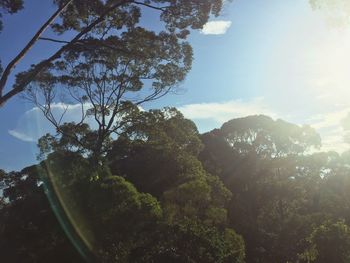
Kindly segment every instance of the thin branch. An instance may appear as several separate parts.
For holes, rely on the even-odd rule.
[[[125,92],[125,87],[123,90],[124,81],[121,81],[120,85],[119,86],[118,93],[117,97],[115,101],[115,105],[113,111],[113,112],[109,121],[106,128],[107,132],[110,129],[114,121],[115,116],[118,114],[118,110],[120,102],[121,97],[122,97]],[[131,60],[130,60],[126,63],[125,67],[123,71],[123,75],[125,74],[127,70],[129,65],[131,62]]]
[[[0,98],[2,97],[2,93],[5,87],[8,78],[11,72],[18,63],[34,45],[41,35],[47,28],[61,13],[73,0],[69,0],[63,5],[59,8],[57,10],[42,26],[33,37],[27,44],[20,52],[7,66],[4,71],[0,80]],[[0,104],[1,106],[1,101]]]
[[[67,111],[69,107],[69,105],[66,105],[64,108],[64,110],[60,117],[58,121],[58,125],[61,125],[62,120]]]
[[[150,8],[153,9],[161,11],[165,11],[168,7],[169,9],[169,6],[161,7],[152,6],[152,5],[140,2],[134,1],[135,4],[145,6]]]
[[[67,44],[71,43],[69,41],[59,40],[51,38],[44,37],[40,37],[39,40],[52,41],[50,42],[61,43]]]

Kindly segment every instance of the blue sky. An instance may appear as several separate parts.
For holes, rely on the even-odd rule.
[[[307,0],[236,0],[226,5],[220,17],[211,19],[202,31],[193,32],[190,41],[194,49],[194,62],[191,70],[177,95],[170,95],[145,107],[177,106],[189,118],[195,121],[201,132],[218,127],[224,122],[232,118],[262,113],[299,124],[311,124],[322,135],[324,150],[345,151],[347,147],[342,140],[344,132],[340,124],[350,110],[350,73],[350,25],[343,23],[344,14],[336,10],[312,10]],[[36,140],[41,134],[53,130],[49,125],[32,106],[17,97],[0,109],[0,168],[7,170],[18,169],[35,162]],[[27,2],[24,11],[17,15],[5,17],[4,30],[0,36],[0,56],[4,64],[9,61],[55,9],[50,1],[32,0]],[[24,70],[32,63],[40,61],[51,51],[56,49],[58,45],[40,42],[17,67],[16,71]],[[157,27],[158,22],[149,14],[143,19],[152,27]],[[73,119],[76,113],[72,106],[68,118]]]

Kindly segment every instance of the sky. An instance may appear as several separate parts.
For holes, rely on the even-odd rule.
[[[342,141],[345,134],[342,124],[350,111],[350,23],[344,6],[340,9],[332,6],[321,10],[312,9],[307,0],[235,0],[230,3],[226,2],[223,12],[219,17],[212,17],[202,30],[192,32],[189,40],[194,50],[194,60],[192,69],[176,94],[171,94],[149,105],[144,105],[145,109],[167,106],[175,106],[188,118],[193,119],[201,133],[221,126],[224,122],[234,118],[257,114],[264,114],[298,124],[309,124],[321,134],[323,145],[322,150],[333,150],[340,153],[348,149],[348,145]],[[0,169],[9,170],[18,170],[36,162],[36,141],[43,134],[54,131],[39,111],[18,96],[0,109]],[[4,30],[0,35],[0,57],[4,64],[16,55],[37,29],[56,10],[50,1],[32,0],[27,2],[23,11],[16,15],[4,17]],[[58,44],[39,42],[16,68],[16,73],[26,69],[29,65],[39,61],[58,48]],[[156,28],[159,24],[150,13],[142,19],[148,26]],[[79,110],[72,104],[67,113],[67,120],[75,120]],[[48,32],[43,36],[51,36]],[[56,111],[60,110],[59,104]]]

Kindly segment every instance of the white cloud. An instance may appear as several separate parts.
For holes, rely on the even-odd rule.
[[[189,104],[182,106],[178,108],[186,118],[192,119],[197,125],[201,132],[205,132],[219,127],[225,122],[231,119],[253,115],[262,114],[267,115],[273,118],[279,118],[299,124],[309,124],[319,132],[322,138],[322,151],[334,150],[338,152],[342,152],[349,149],[348,144],[344,143],[343,139],[346,133],[342,127],[342,122],[348,115],[350,111],[350,107],[339,108],[335,110],[317,114],[306,119],[295,118],[282,113],[261,97],[246,100],[233,100],[222,102],[216,102]],[[15,128],[8,131],[10,135],[20,140],[27,142],[35,142],[42,136],[47,133],[55,133],[54,127],[46,120],[41,111],[37,108],[32,108],[23,114]],[[68,107],[62,122],[80,121],[81,116],[81,110],[80,105],[67,105],[60,103],[52,105],[54,115],[58,116]],[[91,118],[86,121],[93,127],[97,125]]]
[[[9,134],[16,138],[26,142],[35,142],[36,140],[27,134],[25,134],[15,130],[8,130]]]
[[[222,123],[234,118],[242,117],[250,115],[260,114],[264,114],[273,117],[277,117],[276,113],[268,107],[265,103],[263,98],[256,98],[249,100],[245,101],[241,100],[233,100],[225,102],[218,103],[214,102],[210,103],[202,103],[185,105],[178,108],[183,113],[185,117],[194,120],[210,120],[216,123],[221,125]]]
[[[37,142],[39,138],[48,133],[55,134],[55,130],[53,125],[47,120],[39,108],[34,107],[23,114],[20,118],[15,128],[7,131],[9,134],[18,139],[27,142]],[[51,107],[52,112],[56,120],[59,120],[63,113],[64,113],[61,123],[62,124],[66,122],[81,122],[82,112],[81,104],[75,104],[53,103]],[[97,124],[93,117],[90,116],[86,118],[84,122],[89,124],[92,129],[97,129]],[[91,108],[91,104],[86,103],[88,104],[84,104],[84,111]],[[140,111],[145,111],[140,105],[138,107]],[[107,116],[107,122],[109,119]]]
[[[23,114],[20,118],[15,128],[8,131],[9,134],[18,139],[27,142],[36,142],[39,138],[47,133],[55,134],[55,130],[53,126],[45,117],[39,108],[34,107]],[[61,115],[65,112],[61,121],[61,123],[68,122],[79,122],[81,119],[81,104],[68,105],[63,103],[54,103],[51,107],[53,114],[57,120],[61,117]],[[93,125],[91,118],[86,120],[90,125]],[[85,111],[90,105],[84,105]]]
[[[231,21],[225,21],[222,20],[218,21],[210,21],[206,23],[201,31],[202,34],[209,35],[218,35],[225,34],[230,27],[232,23]]]
[[[309,119],[309,124],[317,130],[320,134],[322,138],[322,151],[328,151],[333,150],[341,153],[349,149],[349,145],[343,141],[346,134],[346,132],[343,128],[342,121],[347,117],[349,112],[350,112],[350,108],[343,108],[326,113],[317,115]]]
[[[185,117],[193,120],[197,125],[202,133],[219,127],[225,122],[231,119],[251,115],[264,114],[276,119],[279,118],[299,124],[310,124],[321,135],[322,141],[322,151],[332,151],[343,152],[349,149],[349,145],[344,142],[345,132],[342,127],[342,122],[350,111],[350,108],[345,108],[336,110],[322,114],[318,114],[307,119],[300,119],[282,114],[271,106],[268,106],[264,98],[256,98],[244,101],[242,100],[234,100],[220,103],[215,102],[207,103],[190,104],[179,107],[179,110],[183,113]]]
[[[233,118],[234,118],[257,114],[265,114],[274,117],[278,116],[270,109],[266,105],[263,98],[255,98],[247,101],[239,100],[234,100],[221,103],[204,103],[185,105],[178,109],[186,116],[184,117],[195,120],[199,120],[198,125],[200,126],[203,121],[210,121],[211,123],[208,129],[214,128]],[[39,108],[34,107],[23,114],[15,128],[8,131],[11,136],[26,142],[36,142],[39,138],[47,133],[55,133],[54,127],[43,115]],[[67,110],[61,123],[74,121],[77,122],[81,119],[81,109],[80,104],[68,105],[61,103],[56,103],[51,106],[54,115],[58,118],[64,111],[67,107]],[[86,121],[93,127],[96,126],[96,123],[91,118]]]
[[[323,114],[319,114],[309,120],[313,127],[319,130],[323,129],[338,128],[336,127],[341,128],[341,124],[342,120],[346,118],[350,110],[349,108],[345,108],[347,109],[342,109],[331,112],[330,112]]]

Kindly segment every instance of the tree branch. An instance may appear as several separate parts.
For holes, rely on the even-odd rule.
[[[71,42],[62,40],[57,40],[52,38],[40,37],[39,40],[44,40],[53,42],[58,43],[63,43],[68,44]]]
[[[161,11],[165,11],[169,6],[164,7],[160,7],[152,6],[152,5],[140,2],[134,1],[135,4],[145,6],[150,8],[153,9]]]
[[[73,0],[69,0],[63,5],[59,8],[57,10],[42,26],[33,37],[27,44],[20,52],[6,67],[1,77],[0,82],[0,98],[2,98],[2,94],[6,84],[8,78],[11,72],[15,67],[18,63],[34,45],[39,38],[40,36],[47,28],[61,13]],[[0,105],[2,104],[0,99]]]

